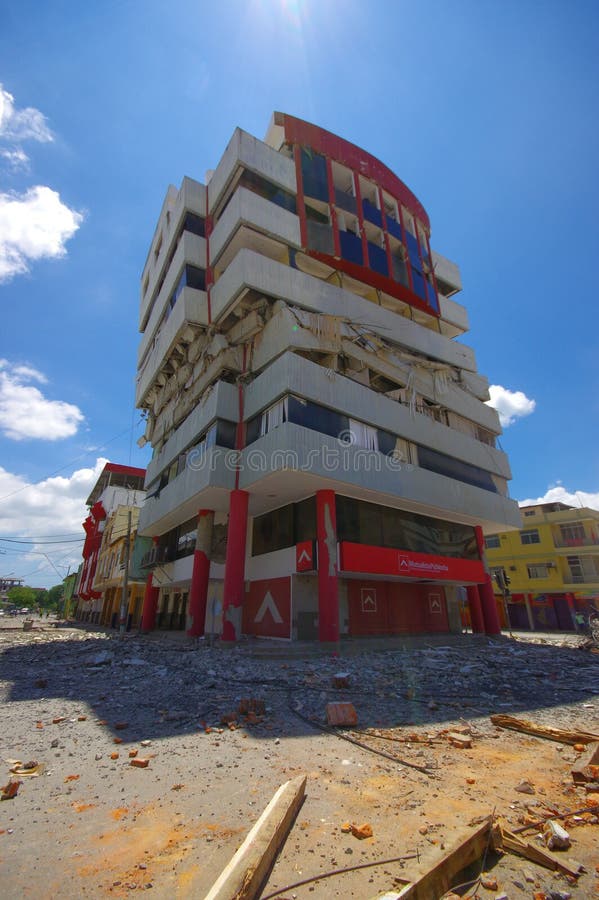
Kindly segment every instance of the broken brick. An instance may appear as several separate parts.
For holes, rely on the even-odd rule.
[[[454,746],[463,749],[468,749],[472,747],[472,741],[470,737],[465,735],[454,732],[450,732],[447,736],[448,741]]]
[[[64,780],[65,783],[72,782],[78,780],[81,776],[77,774],[72,774],[67,776],[66,776]]]
[[[110,758],[111,760],[115,760],[119,758],[119,753],[117,752],[112,752],[114,753],[110,754]]]
[[[149,766],[149,758],[141,758],[137,757],[130,760],[130,765],[136,767],[141,768],[145,768]]]
[[[326,709],[327,724],[334,727],[349,726],[354,726],[358,724],[357,713],[352,703],[345,702],[343,703],[331,703],[327,704]]]
[[[121,738],[117,737],[114,738],[113,739],[113,743],[116,744],[122,744],[123,742],[123,741]]]
[[[129,723],[125,722],[117,722],[119,723],[115,723],[114,728],[117,730],[123,730],[127,728]]]
[[[132,749],[130,750],[129,751],[129,758],[132,759],[138,756],[138,750],[136,749]]]
[[[0,789],[0,799],[1,801],[12,799],[17,796],[18,791],[23,782],[19,780],[16,781],[10,780],[5,786]]]
[[[351,832],[353,836],[361,840],[364,839],[369,838],[373,836],[373,831],[371,825],[367,823],[363,823],[363,824],[359,826],[351,825]]]

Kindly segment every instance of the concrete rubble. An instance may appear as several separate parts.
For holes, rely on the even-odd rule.
[[[587,871],[575,879],[508,854],[485,864],[485,877],[509,897],[592,896],[595,878],[599,782],[575,783],[571,772],[588,750],[494,727],[488,716],[507,711],[548,727],[599,731],[599,655],[577,649],[577,637],[486,640],[469,636],[425,638],[389,647],[377,642],[342,645],[341,657],[321,654],[317,646],[248,642],[228,651],[166,633],[144,637],[65,627],[38,629],[29,631],[0,629],[0,782],[12,796],[0,808],[0,848],[6,896],[125,896],[135,890],[151,890],[156,897],[199,896],[215,881],[281,781],[307,775],[306,799],[269,878],[264,895],[322,871],[409,854],[441,854],[456,827],[470,825],[494,812],[511,832],[530,826],[524,837],[546,850],[550,840],[565,861],[574,856]],[[388,864],[313,883],[310,896],[371,897],[394,888],[404,864]],[[353,729],[327,726],[327,706],[351,703],[357,714]],[[14,768],[23,784],[9,789]],[[309,896],[307,886],[295,895]]]

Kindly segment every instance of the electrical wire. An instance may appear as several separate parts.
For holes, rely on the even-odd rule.
[[[21,492],[32,488],[65,470],[78,461],[89,457],[91,451],[87,451],[70,460],[69,462],[39,479],[39,481],[26,484],[0,497],[1,502]],[[129,432],[132,428],[128,427],[121,432],[95,448],[93,452],[97,452],[103,450],[116,440]],[[144,420],[141,416],[139,420],[133,427],[139,424]]]
[[[261,900],[271,900],[276,897],[285,892],[310,883],[342,874],[367,868],[390,864],[397,862],[407,861],[415,859],[420,860],[418,851],[414,854],[386,859],[373,862],[358,864],[351,866],[325,872],[283,887],[269,894],[261,896]]]
[[[76,539],[44,541],[34,540],[19,539],[0,537],[0,541],[19,544],[26,544],[35,546],[40,545],[48,545],[57,544],[61,545],[73,543],[81,543],[85,541],[85,537]]]
[[[366,751],[382,757],[400,765],[408,767],[420,772],[430,777],[435,777],[433,772],[427,767],[416,764],[378,749],[373,748],[354,738],[340,731],[318,723],[303,715],[291,702],[291,695],[288,696],[288,705],[291,712],[302,720],[316,729],[335,736],[352,744]]]

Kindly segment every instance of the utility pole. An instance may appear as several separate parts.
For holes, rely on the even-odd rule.
[[[129,508],[128,514],[127,534],[125,548],[125,559],[124,576],[121,601],[119,623],[119,631],[122,636],[125,633],[127,620],[128,604],[128,583],[130,552],[130,546],[131,530],[132,514]]]

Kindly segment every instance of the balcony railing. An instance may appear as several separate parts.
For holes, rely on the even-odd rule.
[[[585,537],[569,538],[554,538],[554,544],[556,548],[570,548],[592,546],[599,546],[599,539],[593,536],[583,536]]]
[[[154,546],[142,557],[141,564],[141,568],[151,568],[169,561],[168,547]]]
[[[599,583],[599,573],[589,574],[590,573],[580,574],[576,574],[568,573],[564,575],[564,583],[583,584]]]

